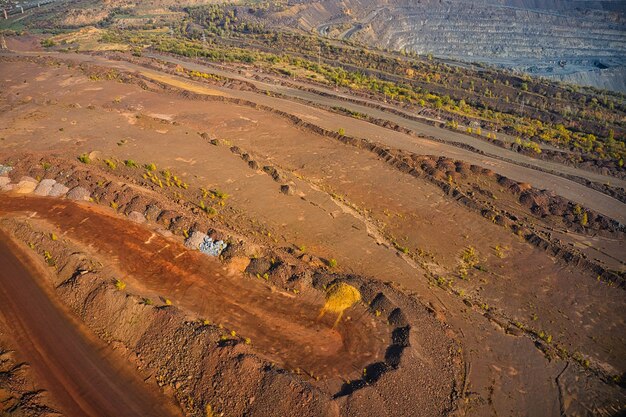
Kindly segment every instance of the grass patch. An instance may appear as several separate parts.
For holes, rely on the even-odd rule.
[[[46,250],[43,255],[45,262],[50,266],[55,266],[55,262],[50,252]]]
[[[114,161],[109,159],[105,159],[104,162],[111,170],[115,170],[117,166],[117,165]]]
[[[220,200],[226,200],[229,196],[229,195],[221,190],[217,189],[210,190],[211,198],[216,198]]]
[[[201,200],[198,206],[200,209],[210,216],[213,216],[217,214],[217,210],[215,208],[208,206]]]

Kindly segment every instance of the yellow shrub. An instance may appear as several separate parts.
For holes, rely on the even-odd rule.
[[[320,313],[320,318],[327,312],[336,313],[338,316],[335,325],[337,325],[345,310],[353,306],[361,300],[361,295],[357,288],[345,283],[342,282],[331,285],[326,291],[326,302]]]

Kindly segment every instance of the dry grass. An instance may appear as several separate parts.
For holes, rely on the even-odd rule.
[[[60,34],[53,37],[49,40],[56,44],[61,45],[75,45],[80,51],[91,50],[99,51],[118,50],[124,51],[129,49],[128,45],[113,43],[107,43],[99,42],[105,32],[105,30],[92,27],[87,27],[76,31]]]

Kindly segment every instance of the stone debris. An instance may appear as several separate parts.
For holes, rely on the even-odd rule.
[[[34,191],[38,184],[37,180],[31,177],[24,176],[20,180],[13,188],[13,191],[22,194],[26,194],[31,193]]]
[[[204,240],[208,237],[206,234],[199,231],[194,231],[189,238],[186,239],[185,244],[186,247],[192,249],[199,250],[200,246]]]
[[[68,187],[60,183],[55,183],[52,187],[48,194],[48,196],[53,197],[59,197],[63,196],[69,191]]]
[[[90,199],[90,192],[86,189],[85,188],[80,186],[77,186],[73,188],[67,193],[67,198],[72,200],[83,201],[89,201]]]
[[[47,196],[49,195],[52,188],[56,183],[57,182],[53,179],[43,179],[37,186],[34,190],[34,194],[41,196]]]
[[[197,231],[194,231],[190,237],[185,241],[185,246],[191,249],[198,250],[203,253],[210,256],[218,256],[226,249],[228,245],[224,242],[220,240],[215,241],[205,233]]]
[[[199,249],[201,252],[210,256],[218,256],[227,248],[227,244],[221,240],[213,241],[213,239],[207,236],[200,245]]]
[[[133,222],[141,224],[146,222],[146,219],[144,215],[143,214],[136,211],[131,211],[128,215],[129,220],[133,221]]]
[[[13,168],[9,166],[1,165],[0,166],[0,176],[2,176],[9,173]]]
[[[1,176],[0,177],[0,190],[4,190],[4,187],[8,186],[11,182],[11,180],[9,177]]]

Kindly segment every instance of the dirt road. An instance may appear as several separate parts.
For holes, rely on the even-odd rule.
[[[246,100],[292,114],[320,127],[335,131],[343,127],[348,135],[371,140],[391,147],[421,154],[439,155],[486,167],[514,180],[528,183],[538,188],[550,190],[564,197],[621,222],[626,224],[626,205],[612,197],[566,178],[562,175],[573,175],[593,181],[622,186],[626,185],[625,181],[564,165],[531,158],[464,135],[404,118],[390,113],[347,102],[338,98],[326,97],[294,88],[279,86],[271,88],[282,94],[330,106],[341,106],[395,122],[419,133],[462,144],[469,144],[486,153],[482,155],[452,144],[439,142],[426,138],[412,136],[372,124],[366,121],[340,115],[285,98],[277,98],[249,91],[239,91],[217,86],[213,86],[160,72],[147,69],[139,65],[123,61],[112,61],[103,57],[77,54],[55,53],[44,53],[48,55],[80,62],[88,62],[131,72],[138,72],[147,77],[176,87],[201,94],[213,95],[217,94]],[[170,62],[179,63],[188,68],[238,79],[246,79],[240,75],[167,57]],[[271,84],[246,80],[258,84],[258,88],[268,89]],[[32,56],[36,53],[19,52],[20,55]],[[542,170],[557,172],[561,175],[551,174]]]
[[[421,154],[440,155],[489,168],[509,178],[522,182],[526,182],[538,188],[550,190],[568,199],[574,201],[626,224],[626,204],[598,191],[566,178],[560,175],[573,175],[593,181],[612,184],[626,187],[625,181],[564,165],[528,157],[468,136],[400,117],[393,114],[343,101],[288,87],[277,86],[278,92],[329,106],[340,106],[394,122],[420,133],[445,140],[473,146],[486,153],[483,155],[451,144],[438,142],[427,138],[417,137],[398,132],[360,120],[323,110],[284,98],[277,98],[249,91],[236,91],[220,87],[214,87],[225,95],[243,99],[292,114],[315,125],[334,131],[344,129],[348,135],[364,138],[395,148]],[[170,61],[183,64],[190,69],[200,70],[234,78],[238,78],[235,74],[218,71],[209,67],[186,63],[169,57]],[[145,75],[151,76],[139,66],[125,62],[116,63],[129,70],[138,70]],[[176,87],[188,89],[193,91],[193,87],[186,87],[168,82]],[[558,172],[559,176],[542,170]],[[108,62],[101,58],[97,64]],[[186,81],[192,86],[198,84],[191,81]]]
[[[407,118],[397,114],[345,100],[358,100],[364,103],[370,103],[387,108],[391,110],[393,106],[388,106],[369,100],[344,94],[331,89],[295,81],[291,83],[313,91],[309,91],[288,86],[255,80],[228,70],[228,68],[217,68],[212,65],[203,65],[160,54],[147,54],[146,56],[180,65],[188,69],[205,72],[254,84],[257,88],[278,93],[288,98],[295,98],[330,107],[343,107],[355,112],[366,114],[379,119],[388,120],[413,131],[421,135],[433,137],[451,144],[466,146],[470,146],[493,158],[511,161],[511,162],[558,173],[564,175],[571,175],[601,183],[609,182],[615,185],[626,186],[626,181],[570,166],[531,157],[508,150],[488,142],[460,132],[456,132],[423,122]],[[512,143],[515,138],[499,132],[499,138]],[[557,149],[548,145],[541,145],[549,149]],[[424,117],[425,121],[432,120]]]
[[[13,331],[12,336],[18,344],[20,352],[39,376],[42,386],[49,390],[60,405],[65,416],[108,416],[172,416],[179,415],[148,389],[138,376],[110,363],[111,350],[105,345],[86,339],[77,325],[49,296],[32,275],[37,269],[10,241],[8,236],[0,232],[0,312]]]

